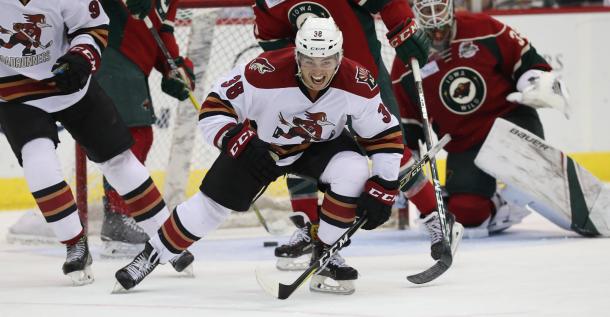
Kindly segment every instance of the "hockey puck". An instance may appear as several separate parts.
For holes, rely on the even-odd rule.
[[[274,241],[264,241],[263,246],[266,247],[273,247],[278,246],[278,242]]]

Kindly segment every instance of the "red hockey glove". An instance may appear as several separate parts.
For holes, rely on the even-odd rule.
[[[195,76],[192,62],[187,58],[178,57],[174,60],[178,67],[177,71],[170,71],[162,78],[161,85],[162,91],[171,96],[181,101],[187,99],[189,95],[189,91],[194,89],[195,85]],[[186,82],[182,80],[186,78]]]
[[[362,228],[366,230],[371,230],[376,228],[387,221],[391,214],[391,209],[394,202],[397,198],[398,192],[398,181],[388,181],[383,179],[378,176],[373,176],[365,183],[365,187],[363,192],[360,196],[357,203],[356,214],[360,217],[366,216],[368,219],[366,223]]]
[[[276,165],[275,161],[271,156],[269,150],[269,144],[259,139],[255,131],[251,130],[248,125],[244,125],[243,123],[239,123],[228,130],[222,139],[221,146],[221,150],[231,157],[240,161],[255,178],[263,184],[267,184],[273,181],[282,174],[280,168]]]
[[[52,71],[55,75],[53,79],[59,89],[70,93],[75,92],[83,88],[86,84],[90,75],[98,69],[100,61],[100,57],[97,51],[93,46],[86,44],[80,44],[73,47],[64,55],[60,57],[52,67]]]
[[[427,34],[422,29],[418,28],[414,20],[408,17],[407,19],[392,29],[387,35],[390,45],[395,48],[397,56],[407,65],[410,65],[410,61],[413,57],[417,59],[420,65],[424,65],[427,63],[429,50],[431,45],[431,40]]]

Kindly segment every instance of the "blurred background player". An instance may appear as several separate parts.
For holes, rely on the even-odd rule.
[[[390,78],[381,56],[381,44],[377,38],[374,14],[379,14],[388,30],[387,37],[391,45],[395,48],[397,56],[406,61],[415,56],[422,65],[426,62],[429,48],[429,40],[425,33],[416,29],[412,18],[412,13],[406,0],[355,1],[349,0],[318,0],[312,1],[289,0],[279,2],[257,1],[254,7],[255,19],[255,35],[261,47],[266,51],[274,50],[293,45],[295,34],[306,19],[310,17],[333,17],[340,30],[344,30],[344,56],[361,64],[370,71],[380,89],[382,101],[396,117],[400,117],[396,101],[393,95]],[[294,213],[290,218],[297,227],[289,242],[276,248],[277,268],[283,270],[303,269],[309,261],[298,258],[311,252],[312,244],[319,219],[317,185],[314,181],[288,174],[287,183]],[[429,213],[437,209],[433,188],[420,172],[417,178],[419,182],[415,188],[413,180],[404,187],[409,189],[407,195],[420,210]],[[400,175],[405,175],[413,162],[410,151],[405,149]],[[359,78],[364,82],[368,78]],[[437,230],[437,226],[428,228]]]
[[[287,172],[303,175],[319,181],[326,188],[320,214],[320,223],[311,261],[315,262],[354,222],[356,215],[368,217],[364,229],[373,229],[387,221],[391,213],[391,206],[398,193],[398,175],[403,148],[402,135],[397,118],[390,113],[381,101],[379,90],[370,72],[352,60],[342,57],[342,34],[331,18],[312,18],[306,20],[296,36],[296,49],[291,47],[263,53],[247,64],[238,66],[216,84],[204,102],[199,117],[199,127],[206,141],[218,147],[221,152],[202,181],[199,192],[177,206],[157,235],[152,236],[142,253],[116,274],[120,289],[131,289],[146,277],[158,263],[163,263],[215,229],[226,220],[232,210],[247,211],[257,195],[279,176]],[[314,274],[310,286],[313,291],[347,294],[355,292],[353,283],[359,273],[335,253],[326,267]],[[359,135],[358,142],[372,160],[372,177],[366,159],[355,140],[345,129],[345,124],[351,115],[353,131]]]
[[[163,74],[161,88],[163,92],[181,101],[188,98],[189,89],[194,89],[194,79],[193,66],[189,59],[179,56],[179,48],[173,33],[178,1],[128,0],[102,0],[100,1],[110,20],[108,46],[102,56],[102,64],[96,77],[102,87],[114,102],[121,116],[129,128],[135,142],[131,149],[140,162],[144,164],[153,142],[153,125],[156,120],[148,83],[148,77],[153,67]],[[104,214],[100,237],[104,243],[104,254],[110,256],[124,255],[133,256],[141,250],[148,237],[128,216],[128,211],[125,203],[104,178]],[[149,17],[171,55],[189,82],[185,84],[176,72],[172,72],[166,60],[142,18]]]
[[[56,121],[60,122],[71,135],[84,149],[89,159],[94,162],[121,196],[127,201],[130,214],[147,234],[154,234],[169,215],[168,208],[145,168],[129,150],[134,141],[110,99],[91,75],[100,68],[101,53],[108,41],[108,18],[97,1],[74,0],[57,2],[35,1],[24,2],[4,1],[0,16],[0,20],[19,24],[25,20],[32,22],[29,27],[40,33],[40,43],[49,43],[23,54],[20,47],[3,48],[2,55],[14,59],[23,59],[19,64],[0,63],[0,76],[3,84],[0,90],[0,124],[19,163],[22,167],[30,190],[40,210],[59,241],[66,245],[67,257],[62,269],[77,286],[93,282],[93,276],[90,269],[92,262],[87,240],[70,187],[64,179],[55,148],[59,142]],[[24,41],[31,41],[31,37],[25,37]]]
[[[496,194],[496,180],[475,165],[474,160],[496,118],[503,118],[540,136],[544,137],[543,128],[536,109],[542,107],[561,107],[555,101],[564,99],[560,91],[542,88],[540,81],[555,83],[557,80],[549,65],[528,40],[509,27],[487,15],[464,12],[454,12],[453,0],[415,0],[413,6],[417,22],[433,40],[429,62],[422,67],[423,85],[430,119],[439,137],[448,133],[453,139],[445,148],[447,152],[446,189],[448,193],[448,210],[467,228],[466,234],[472,236],[483,236],[503,230],[518,222],[529,213],[524,209],[510,207]],[[393,88],[398,101],[405,126],[408,147],[415,151],[418,147],[418,140],[423,139],[421,116],[417,101],[418,97],[409,64],[398,58],[394,61],[392,72]],[[534,90],[537,98],[519,104],[516,97],[508,97],[510,93]]]

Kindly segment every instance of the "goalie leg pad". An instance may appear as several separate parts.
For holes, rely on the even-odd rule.
[[[584,236],[592,236],[599,235],[610,236],[610,195],[604,184],[562,152],[530,132],[502,119],[497,119],[475,161],[476,165],[506,184],[518,189],[528,201],[528,207],[540,213],[549,220],[562,228],[570,229]]]

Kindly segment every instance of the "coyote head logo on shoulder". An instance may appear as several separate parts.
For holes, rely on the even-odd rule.
[[[275,67],[265,58],[259,57],[255,59],[248,65],[248,69],[257,71],[261,74],[264,74],[268,72],[272,72],[275,71]]]

